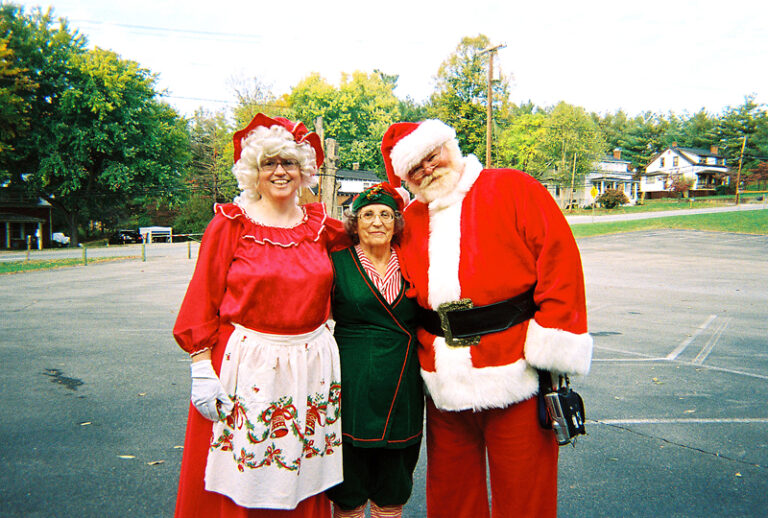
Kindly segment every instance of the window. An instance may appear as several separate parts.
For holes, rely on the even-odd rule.
[[[660,159],[660,168],[664,168],[665,166],[665,159],[666,158],[662,157]]]
[[[679,158],[678,156],[674,156],[673,159],[673,167],[678,167],[679,163]]]

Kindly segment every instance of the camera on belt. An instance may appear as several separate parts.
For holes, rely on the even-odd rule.
[[[586,434],[585,423],[584,405],[581,396],[570,388],[568,376],[560,375],[557,388],[552,387],[551,391],[543,395],[549,420],[559,445],[564,445],[574,442],[578,435]]]

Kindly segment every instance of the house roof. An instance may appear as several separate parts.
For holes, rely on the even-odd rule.
[[[374,181],[378,182],[381,181],[380,177],[374,171],[366,170],[353,170],[341,169],[336,172],[336,177],[340,179],[351,180],[370,181]]]

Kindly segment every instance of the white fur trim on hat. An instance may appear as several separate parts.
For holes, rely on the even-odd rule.
[[[407,179],[408,172],[424,158],[429,152],[457,136],[455,130],[439,120],[429,119],[420,123],[416,129],[398,141],[391,151],[390,157],[395,175],[403,180]]]

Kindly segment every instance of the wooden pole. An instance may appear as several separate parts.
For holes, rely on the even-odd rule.
[[[577,153],[574,153],[572,172],[571,184],[569,197],[568,201],[569,211],[573,211],[573,206],[572,201],[574,193],[574,185],[575,175],[576,163]]]
[[[504,44],[500,44],[493,47],[486,48],[479,53],[479,56],[489,52],[489,57],[487,103],[487,114],[486,137],[486,157],[485,168],[492,168],[491,149],[492,151],[492,124],[493,118],[492,105],[493,59],[496,52],[500,49],[507,46]]]
[[[493,61],[495,51],[491,51],[489,55],[487,102],[487,120],[486,143],[486,168],[492,168],[492,162],[491,153],[492,147],[492,122],[493,114],[492,107],[493,103],[492,99]]]
[[[333,217],[337,217],[336,210],[336,190],[335,186],[336,172],[336,163],[338,156],[338,144],[335,139],[328,138],[325,142],[326,157],[325,158],[325,172],[321,178],[321,201],[325,204],[327,212]]]
[[[324,132],[323,123],[323,118],[324,117],[320,116],[315,119],[315,131],[319,137],[322,146],[324,154],[326,153],[325,148]],[[318,197],[322,202],[323,198],[323,179],[327,169],[327,161],[324,161],[323,165],[318,173],[320,176],[320,180],[318,183]]]
[[[746,134],[743,139],[739,161],[739,164],[737,174],[735,194],[735,199],[736,205],[740,205],[740,175],[742,167],[743,156],[746,142],[747,139]]]

